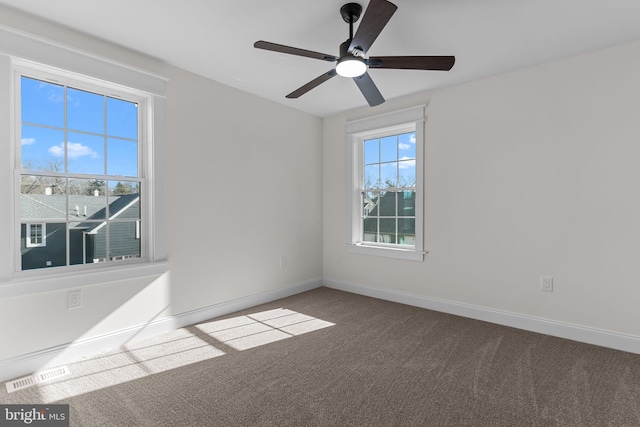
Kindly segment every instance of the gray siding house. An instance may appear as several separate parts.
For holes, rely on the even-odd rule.
[[[141,252],[140,243],[140,209],[139,194],[109,196],[109,205],[105,196],[69,196],[69,207],[65,195],[21,194],[21,250],[22,270],[42,268],[67,265],[67,215],[69,227],[69,264],[73,265],[139,257]],[[107,246],[107,234],[109,239]]]
[[[415,243],[415,193],[408,191],[385,191],[383,195],[369,199],[369,198],[364,199],[364,208],[363,241],[373,242],[414,245]]]

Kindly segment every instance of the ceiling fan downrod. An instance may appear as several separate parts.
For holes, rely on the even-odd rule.
[[[349,24],[349,41],[353,40],[353,24],[358,21],[361,15],[362,11],[362,6],[357,3],[347,3],[340,8],[340,13],[344,21]]]

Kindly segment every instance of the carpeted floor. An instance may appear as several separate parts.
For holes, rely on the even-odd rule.
[[[617,351],[324,288],[300,294],[96,356],[68,366],[72,374],[52,382],[9,393],[0,389],[0,403],[70,403],[71,426],[526,426],[640,426],[640,355]]]

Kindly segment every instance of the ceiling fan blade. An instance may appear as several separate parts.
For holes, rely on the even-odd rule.
[[[335,56],[317,52],[312,51],[278,44],[264,41],[261,40],[254,43],[254,47],[256,48],[278,52],[294,55],[323,60],[325,61],[334,62],[339,59]]]
[[[448,71],[452,68],[455,62],[455,56],[387,56],[385,57],[372,57],[368,58],[367,63],[370,68],[397,69],[433,70]]]
[[[381,104],[386,101],[385,100],[379,91],[375,84],[371,78],[368,73],[364,73],[364,74],[358,77],[354,77],[353,79],[364,96],[371,107]]]
[[[356,47],[366,53],[397,9],[397,6],[386,0],[371,0],[364,14],[356,32],[350,44],[348,51],[351,52]]]
[[[289,94],[285,97],[292,99],[297,98],[314,88],[328,80],[337,75],[335,68],[302,86]]]

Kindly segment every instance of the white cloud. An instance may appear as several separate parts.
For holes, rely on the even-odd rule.
[[[56,157],[60,157],[64,155],[64,143],[60,143],[60,145],[56,146],[51,146],[48,150],[49,153]]]
[[[415,134],[412,134],[409,138],[409,143],[399,143],[399,145],[398,145],[400,150],[406,150],[411,148],[411,144],[415,145],[416,143],[416,139]]]
[[[76,159],[85,156],[89,156],[93,158],[99,157],[98,154],[89,147],[80,143],[67,142],[67,150],[69,159]],[[48,149],[49,153],[56,157],[60,157],[64,155],[64,143],[60,143],[59,145],[53,146]]]
[[[31,145],[35,143],[36,142],[35,138],[22,138],[21,140],[21,144],[22,146]]]

